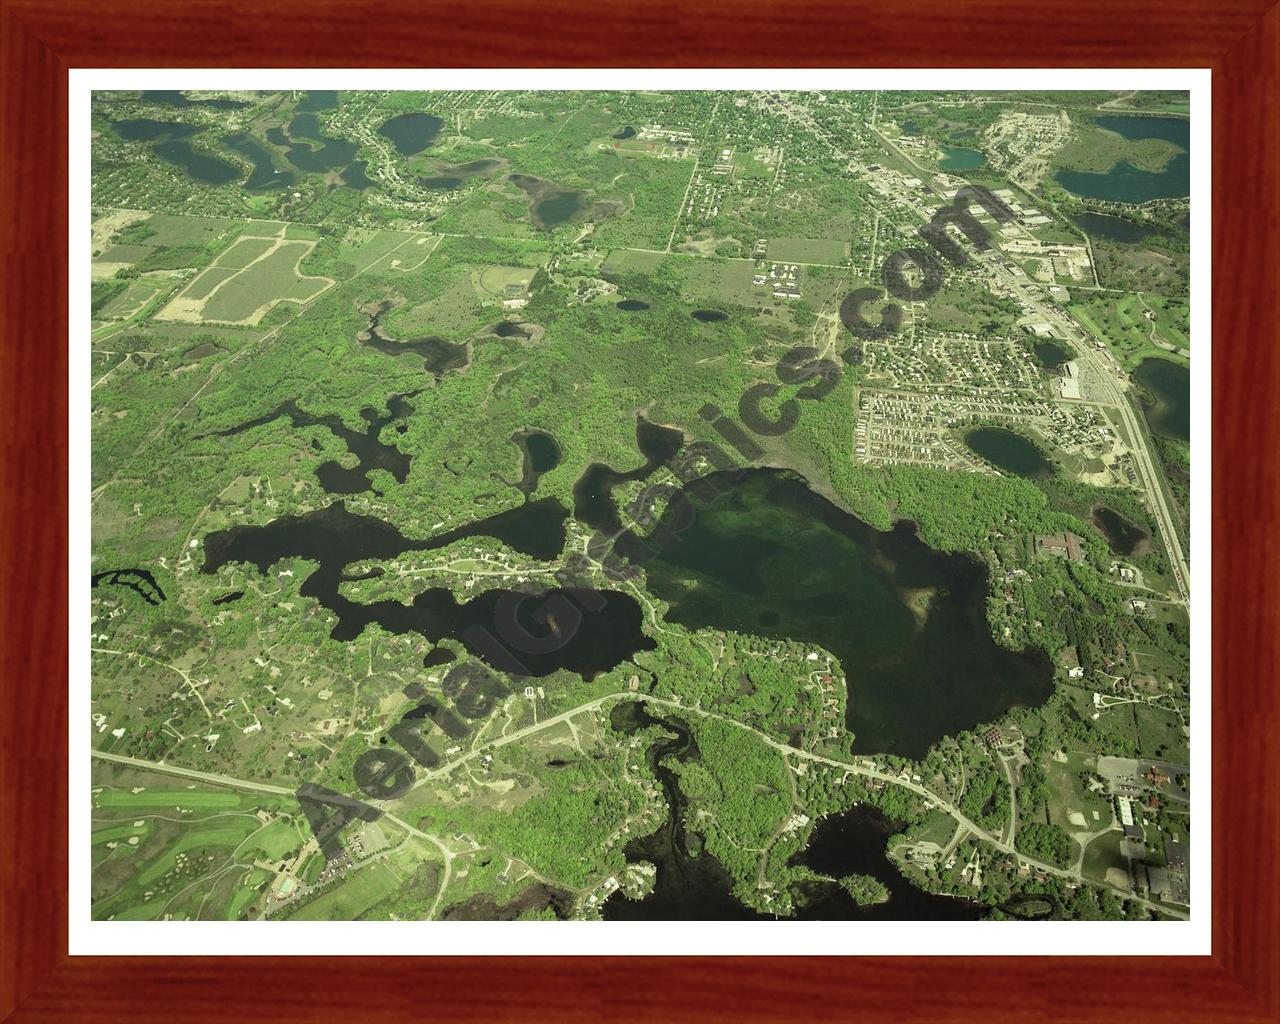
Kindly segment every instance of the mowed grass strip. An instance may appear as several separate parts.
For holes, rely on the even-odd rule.
[[[224,284],[209,300],[202,311],[202,319],[235,322],[257,320],[272,306],[283,301],[305,302],[319,294],[331,282],[322,278],[304,278],[297,273],[297,264],[314,246],[307,242],[285,242],[271,254],[238,273]]]
[[[196,810],[229,810],[238,809],[247,804],[255,808],[262,803],[261,797],[247,797],[234,792],[215,790],[188,790],[148,789],[135,793],[122,790],[107,789],[96,795],[93,806],[104,808],[118,808],[135,809],[163,807]]]

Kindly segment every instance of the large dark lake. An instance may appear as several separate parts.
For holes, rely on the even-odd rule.
[[[943,146],[941,148],[944,155],[939,162],[939,169],[952,172],[977,169],[986,163],[986,158],[984,154],[977,150],[966,148],[956,148]]]
[[[1142,203],[1155,199],[1176,198],[1190,194],[1190,118],[1134,115],[1099,116],[1094,120],[1099,127],[1115,132],[1130,140],[1154,138],[1168,140],[1180,149],[1160,171],[1144,171],[1122,160],[1104,173],[1060,169],[1055,175],[1056,180],[1070,192],[1083,197],[1123,203]]]
[[[294,117],[288,127],[287,136],[278,129],[272,129],[269,138],[272,143],[286,147],[289,161],[302,170],[313,172],[322,172],[348,166],[353,160],[358,148],[357,144],[348,140],[325,136],[316,113],[301,113]]]
[[[337,104],[338,91],[334,90],[312,90],[307,93],[294,109],[296,113],[318,112],[335,108]]]
[[[158,90],[147,90],[142,93],[141,97],[143,101],[167,105],[174,108],[197,107],[201,106],[222,111],[244,108],[249,105],[245,102],[224,98],[211,98],[192,100],[180,91]]]
[[[198,130],[194,125],[145,118],[124,120],[112,123],[114,129],[124,140],[150,142],[152,150],[161,158],[177,166],[197,181],[211,185],[222,185],[238,179],[242,174],[240,168],[207,152],[194,149],[187,139]]]
[[[556,467],[561,459],[561,450],[553,435],[545,431],[534,429],[527,429],[516,432],[512,439],[520,449],[522,454],[522,478],[515,486],[527,497],[537,489],[538,482],[542,475]]]
[[[204,573],[213,573],[231,562],[255,565],[262,574],[281,559],[300,558],[315,561],[319,566],[299,587],[300,596],[316,599],[338,617],[331,637],[341,641],[354,641],[373,622],[392,634],[418,633],[435,644],[444,639],[456,640],[493,669],[519,676],[545,676],[563,669],[590,679],[656,644],[642,632],[643,616],[640,604],[623,592],[575,587],[522,591],[501,589],[487,590],[460,604],[449,589],[436,587],[418,593],[408,605],[396,599],[357,603],[340,592],[346,566],[359,561],[391,559],[404,552],[435,550],[469,537],[491,536],[514,550],[543,561],[553,558],[564,548],[567,511],[556,499],[541,499],[420,541],[404,537],[394,526],[377,518],[350,513],[342,501],[303,515],[284,515],[264,525],[233,527],[206,535]]]
[[[531,201],[530,214],[533,223],[546,231],[572,220],[587,210],[585,192],[560,188],[553,182],[530,175],[516,173],[508,175],[507,179],[529,195]]]
[[[669,508],[656,528],[658,537],[670,531],[679,539],[658,545],[659,555],[644,565],[649,589],[669,604],[666,618],[693,628],[711,628],[811,643],[836,655],[848,678],[847,723],[857,751],[919,757],[940,738],[997,718],[1014,705],[1038,705],[1052,693],[1052,666],[1038,648],[1015,653],[995,644],[986,616],[987,568],[969,555],[939,553],[922,542],[909,522],[883,533],[849,515],[813,491],[795,474],[772,469],[716,473],[685,489],[694,514],[692,525],[676,530],[684,514]]]
[[[1143,406],[1149,425],[1154,432],[1189,442],[1190,422],[1190,377],[1188,368],[1170,360],[1158,357],[1144,358],[1133,372],[1133,376],[1152,396],[1153,401]]]
[[[379,134],[391,140],[402,155],[409,156],[422,152],[434,142],[443,123],[441,118],[425,113],[409,113],[392,117],[381,126]]]
[[[264,191],[287,187],[294,183],[294,173],[275,166],[271,153],[252,136],[247,133],[239,133],[223,137],[223,143],[246,157],[253,165],[253,170],[244,184],[245,188],[252,191]]]
[[[974,452],[998,468],[1022,477],[1033,478],[1046,478],[1052,476],[1053,468],[1031,441],[1016,432],[997,427],[981,427],[970,431],[964,437],[965,444]]]
[[[1033,348],[1037,363],[1046,370],[1055,370],[1063,365],[1071,359],[1071,352],[1060,343],[1050,340],[1036,341]]]
[[[887,840],[904,826],[888,818],[873,804],[861,804],[841,813],[821,819],[815,827],[807,845],[793,860],[821,874],[837,878],[855,874],[872,876],[885,885],[889,893],[887,902],[861,907],[839,886],[813,886],[810,901],[796,915],[801,919],[823,920],[834,919],[888,920],[978,920],[986,915],[987,908],[970,901],[929,893],[917,887],[902,875],[885,853]]]
[[[1152,229],[1146,226],[1127,219],[1111,215],[1088,212],[1083,212],[1070,218],[1075,225],[1091,237],[1100,238],[1127,244],[1137,243],[1152,233]]]
[[[155,143],[152,148],[157,155],[179,167],[195,180],[208,185],[222,185],[239,179],[243,173],[238,167],[209,153],[194,149],[190,143],[184,139],[171,139]]]

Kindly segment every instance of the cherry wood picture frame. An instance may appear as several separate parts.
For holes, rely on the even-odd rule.
[[[1276,245],[1279,222],[1280,7],[1271,0],[1076,0],[1072,4],[997,0],[859,2],[741,0],[733,5],[662,0],[445,3],[398,0],[193,0],[0,0],[3,114],[0,124],[0,312],[0,415],[4,437],[0,575],[0,843],[0,1020],[13,1022],[392,1021],[860,1021],[1280,1021],[1279,759],[1267,744],[1277,732],[1277,515],[1280,413]],[[67,409],[68,69],[78,67],[222,67],[1208,67],[1213,73],[1213,728],[1213,908],[1212,956],[1164,957],[952,957],[695,958],[71,957],[67,951]]]

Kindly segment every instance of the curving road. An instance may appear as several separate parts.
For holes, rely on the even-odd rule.
[[[1110,890],[1155,912],[1185,920],[1188,914],[1136,896],[1129,889],[1085,877],[1077,870],[1064,869],[1025,855],[1001,837],[994,836],[969,819],[951,802],[910,779],[882,771],[867,761],[846,761],[828,757],[786,744],[753,727],[726,716],[674,700],[648,694],[619,691],[602,696],[523,729],[480,746],[424,775],[416,784],[449,772],[471,759],[615,700],[626,699],[661,705],[687,714],[716,719],[753,734],[767,745],[785,755],[821,764],[904,788],[932,802],[976,837],[1022,863],[1077,884],[1087,884]],[[235,788],[292,796],[294,790],[93,750],[92,757]],[[432,842],[444,854],[446,867],[444,882],[448,880],[452,854],[440,840],[413,827],[388,810],[395,802],[370,801],[383,807],[389,820],[414,835]],[[443,884],[431,913],[436,911],[444,890]]]

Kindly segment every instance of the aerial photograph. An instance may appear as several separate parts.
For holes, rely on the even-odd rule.
[[[94,921],[1177,921],[1190,919],[1190,94],[1148,91],[94,91],[91,102],[91,454],[90,678],[91,794],[91,916]]]

